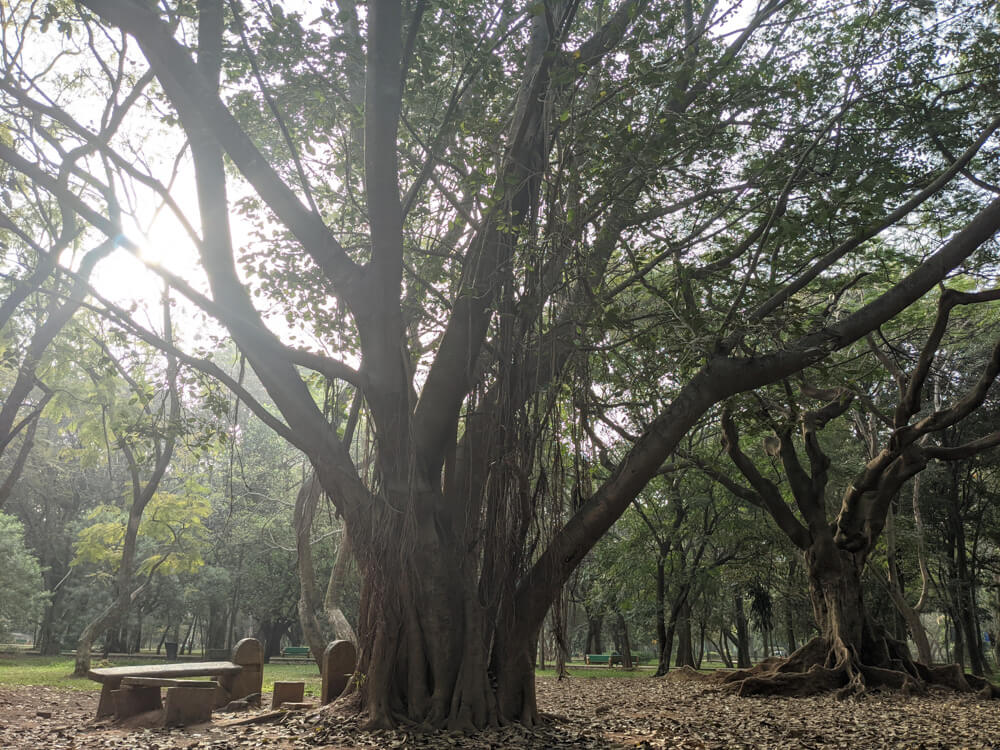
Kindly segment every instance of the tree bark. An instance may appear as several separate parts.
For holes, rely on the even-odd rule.
[[[617,628],[620,635],[620,651],[622,658],[623,668],[630,670],[634,669],[628,625],[622,613],[616,611]],[[609,660],[609,667],[613,660]]]
[[[326,616],[335,638],[342,640],[348,640],[357,645],[358,641],[356,631],[344,613],[342,600],[347,577],[353,557],[350,540],[345,530],[342,535],[328,583],[324,600],[324,608]]]
[[[975,610],[973,599],[974,578],[971,574],[969,565],[965,527],[959,510],[960,496],[957,464],[952,464],[950,473],[949,496],[946,501],[948,532],[952,542],[953,556],[953,568],[952,595],[955,618],[956,642],[956,653],[960,653],[959,644],[959,635],[968,658],[968,665],[971,672],[976,675],[983,675],[986,671],[986,665],[975,621]]]
[[[585,646],[585,653],[590,654],[598,654],[603,653],[602,635],[603,619],[602,615],[593,615],[587,612],[587,620],[588,628]]]
[[[280,656],[281,652],[281,641],[283,637],[290,629],[292,622],[285,619],[277,619],[259,622],[257,629],[257,638],[262,641],[264,660],[267,664],[272,657]]]
[[[677,650],[675,662],[676,667],[688,666],[694,668],[695,664],[693,649],[690,605],[686,596],[678,611],[676,631],[677,641]]]
[[[741,669],[748,669],[751,665],[749,628],[744,608],[744,600],[742,594],[738,593],[734,595],[734,608],[737,636],[736,635],[737,651],[737,666]]]
[[[922,584],[921,595],[916,605],[911,607],[906,600],[896,558],[895,517],[891,507],[887,515],[886,530],[886,549],[888,568],[888,576],[886,586],[894,605],[904,620],[907,628],[916,646],[918,654],[918,661],[926,665],[931,665],[933,661],[929,640],[920,616],[924,603],[927,599],[927,589],[929,585],[929,573],[926,564],[922,540],[922,530],[918,523],[917,534],[919,535],[918,552]],[[912,498],[915,509],[918,507],[920,479],[920,474],[913,478],[913,489]],[[915,518],[919,518],[919,510],[915,510]]]
[[[565,592],[562,592],[553,606],[553,615],[551,623],[552,633],[555,646],[555,668],[558,681],[570,677],[567,667],[569,657],[566,632],[567,616],[566,606],[567,598]]]
[[[312,471],[298,490],[293,516],[293,526],[296,535],[297,567],[300,589],[300,594],[297,606],[299,620],[305,640],[309,646],[312,657],[317,666],[322,670],[322,660],[328,640],[324,635],[316,614],[318,603],[311,546],[311,536],[316,507],[321,494],[321,485]]]
[[[655,677],[666,675],[670,668],[667,642],[668,638],[667,632],[665,607],[666,589],[665,561],[662,555],[657,555],[656,606],[656,622],[658,663]]]

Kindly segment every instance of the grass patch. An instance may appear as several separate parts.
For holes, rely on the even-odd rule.
[[[100,690],[100,683],[84,678],[71,677],[74,666],[74,658],[62,656],[0,655],[0,685],[13,686],[44,686],[59,689],[91,692]],[[263,692],[271,692],[275,681],[304,681],[306,696],[320,696],[321,686],[319,670],[314,663],[304,661],[300,664],[264,664]],[[93,662],[94,666],[122,666],[147,663],[141,656],[137,658],[118,659],[106,663],[97,658]]]
[[[569,665],[568,670],[571,677],[576,677],[593,679],[612,678],[618,678],[633,679],[653,676],[653,672],[649,670],[625,670],[619,667],[609,668],[573,667]],[[536,676],[555,678],[556,674],[555,669],[535,670]]]
[[[625,670],[618,666],[611,668],[602,665],[585,667],[569,665],[568,670],[571,676],[594,679],[607,678],[624,678],[629,679],[647,677],[652,677],[656,671],[649,669],[638,669],[631,671]],[[699,671],[708,672],[726,668],[725,663],[704,660]],[[536,676],[550,677],[554,678],[556,674],[554,669],[547,669],[543,670],[535,669]],[[655,666],[655,662],[646,661],[643,666]]]

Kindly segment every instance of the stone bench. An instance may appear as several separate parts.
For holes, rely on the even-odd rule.
[[[160,688],[167,687],[167,713],[169,718],[171,705],[178,704],[183,700],[198,700],[208,707],[210,717],[211,707],[220,707],[231,701],[261,692],[263,673],[263,650],[259,641],[249,638],[242,640],[234,647],[230,661],[194,662],[172,664],[138,665],[93,669],[88,672],[88,678],[102,683],[102,690],[97,712],[97,718],[114,714],[118,718],[160,708]],[[213,680],[185,680],[186,677],[209,677]],[[206,701],[205,692],[208,688],[213,691]],[[188,718],[185,723],[194,723]]]

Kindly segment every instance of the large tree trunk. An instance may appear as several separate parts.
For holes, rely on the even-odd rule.
[[[36,646],[42,655],[58,655],[62,647],[61,641],[55,631],[55,623],[61,618],[62,610],[62,603],[65,593],[64,583],[70,577],[68,572],[51,590],[51,596],[47,602],[36,642]]]
[[[264,621],[259,624],[257,630],[257,638],[263,643],[263,654],[265,662],[269,662],[272,657],[279,656],[281,652],[281,639],[287,633],[291,626],[291,621],[283,619]]]
[[[634,668],[631,650],[631,645],[627,622],[620,610],[616,615],[617,631],[619,644],[618,649],[622,657],[623,668],[630,670]],[[613,659],[609,659],[609,667],[613,665]]]
[[[204,647],[214,649],[226,649],[226,644],[229,615],[228,606],[218,601],[214,600],[209,603],[205,633]]]
[[[476,569],[464,557],[465,547],[441,536],[448,524],[438,522],[429,514],[400,514],[387,510],[381,523],[367,527],[377,529],[378,541],[351,539],[365,580],[359,622],[359,672],[368,676],[362,698],[373,726],[392,726],[402,719],[465,730],[499,723],[499,714],[531,725],[537,722],[533,682],[537,630],[528,638],[513,639],[502,625],[514,622],[510,613],[491,614],[484,604]],[[490,666],[496,678],[496,695],[489,679]],[[487,607],[493,598],[485,591]],[[400,499],[392,507],[406,507]]]
[[[864,564],[864,553],[839,549],[829,536],[812,545],[805,554],[814,614],[821,633],[786,659],[769,659],[752,669],[738,671],[722,677],[730,688],[742,695],[804,695],[836,689],[841,696],[861,693],[872,687],[885,686],[909,692],[922,692],[928,682],[937,682],[959,690],[969,690],[971,685],[994,692],[981,681],[965,675],[957,665],[934,668],[912,661],[905,644],[889,637],[872,623],[864,606],[861,574]]]
[[[589,654],[598,654],[603,653],[602,635],[603,617],[599,615],[592,615],[588,613],[587,618],[588,629],[586,639],[584,653]]]

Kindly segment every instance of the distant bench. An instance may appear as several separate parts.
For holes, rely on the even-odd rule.
[[[584,659],[585,664],[592,665],[604,664],[612,666],[615,664],[622,664],[622,656],[619,654],[585,654]]]
[[[234,646],[230,661],[194,662],[100,668],[89,670],[87,677],[103,684],[97,714],[98,718],[114,714],[118,719],[161,708],[160,687],[167,687],[167,723],[191,723],[190,712],[181,707],[208,707],[208,717],[212,707],[224,706],[230,701],[261,692],[263,675],[263,650],[259,640],[248,638],[240,641]],[[188,677],[210,677],[214,680],[202,681],[182,679]],[[209,688],[213,693],[205,695]]]
[[[307,646],[291,646],[282,649],[281,655],[285,657],[308,657],[310,654],[310,648]]]

